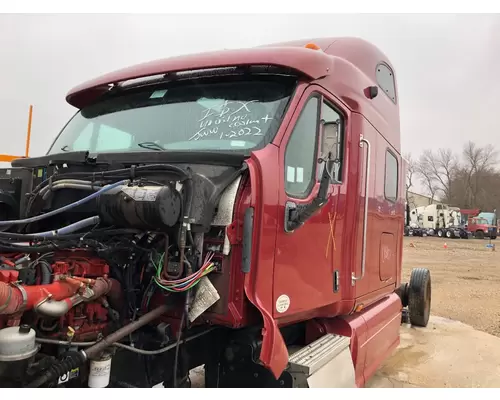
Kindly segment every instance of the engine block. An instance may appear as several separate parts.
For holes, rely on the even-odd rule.
[[[34,284],[30,284],[33,279],[21,279],[27,273],[22,274],[23,267],[15,264],[15,258],[3,258],[3,267],[0,271],[0,328],[19,325],[25,318],[41,335],[64,340],[86,341],[95,340],[107,330],[110,320],[116,317],[116,313],[109,303],[116,307],[120,306],[121,290],[118,282],[109,278],[109,267],[104,260],[89,256],[83,252],[62,252],[53,254],[53,261],[50,266],[52,283],[40,284],[39,271],[35,271]]]

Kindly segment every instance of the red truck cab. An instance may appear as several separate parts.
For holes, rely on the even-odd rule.
[[[496,210],[492,213],[488,212],[483,212],[479,209],[464,209],[460,210],[461,214],[467,217],[466,229],[476,238],[481,239],[487,238],[496,239],[498,232],[498,222],[496,216]]]

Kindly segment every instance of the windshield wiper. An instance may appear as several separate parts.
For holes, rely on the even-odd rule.
[[[138,143],[138,145],[139,147],[151,150],[162,151],[166,151],[166,149],[160,145],[154,142],[140,142],[142,143]]]

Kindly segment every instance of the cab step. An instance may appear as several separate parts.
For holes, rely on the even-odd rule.
[[[288,372],[294,377],[294,387],[319,388],[355,388],[355,372],[350,349],[350,338],[333,334],[328,334],[295,352],[289,356],[289,365]]]

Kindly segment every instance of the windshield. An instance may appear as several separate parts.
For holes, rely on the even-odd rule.
[[[482,222],[479,223],[484,224],[495,225],[496,223],[496,217],[495,213],[487,212],[483,212],[478,215],[478,219],[481,219]]]
[[[288,101],[295,87],[295,82],[264,79],[250,80],[245,81],[237,80],[206,83],[180,83],[129,90],[82,109],[70,121],[55,140],[48,153],[52,154],[70,151],[111,152],[179,150],[242,151],[263,147],[272,140],[279,126]]]

